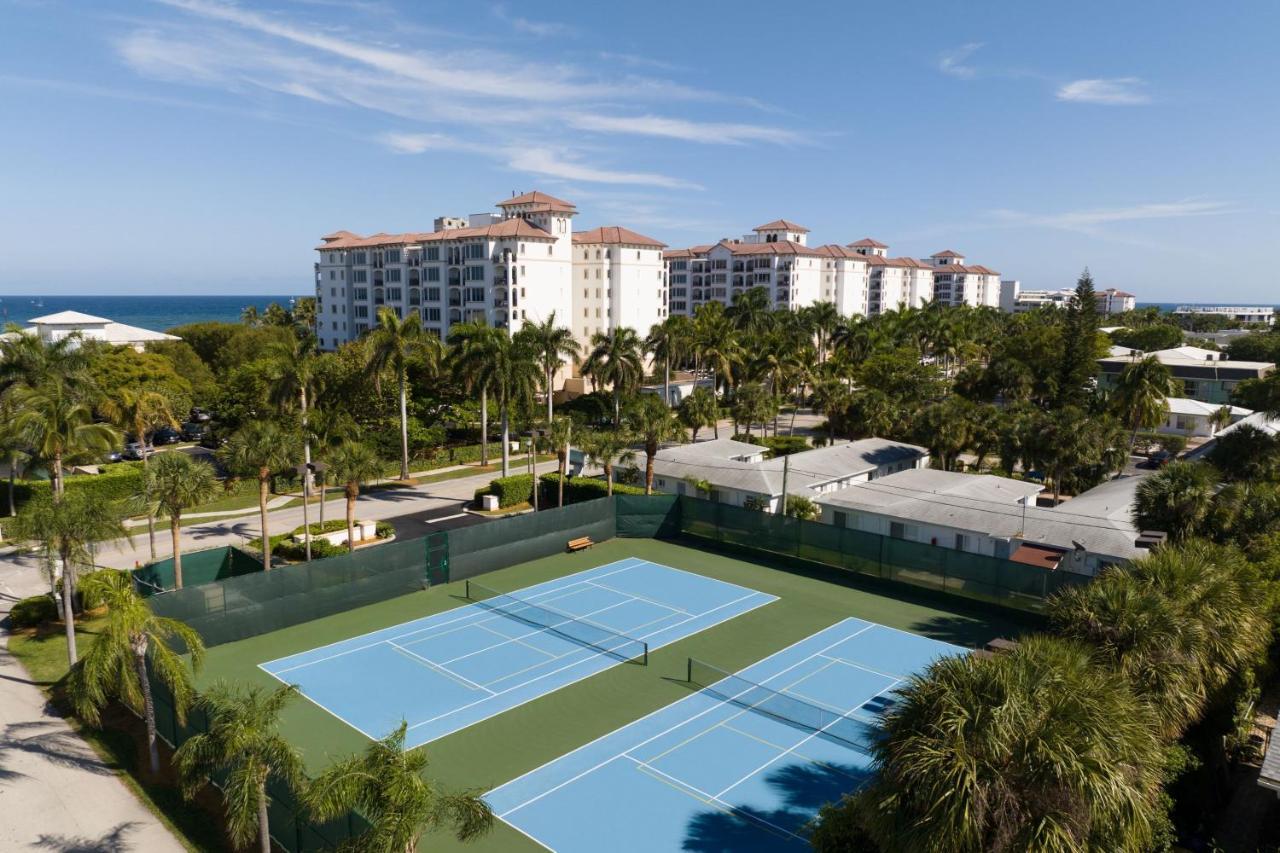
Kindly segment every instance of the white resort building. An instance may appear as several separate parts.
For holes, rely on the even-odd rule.
[[[1205,306],[1183,305],[1177,307],[1172,313],[1183,316],[1208,316],[1223,320],[1233,321],[1243,324],[1252,324],[1275,325],[1276,308],[1265,306]]]
[[[625,325],[643,333],[666,316],[666,293],[662,255],[664,244],[624,228],[606,227],[575,234],[571,225],[578,209],[571,203],[540,192],[529,192],[497,203],[500,212],[437,218],[432,231],[360,236],[344,230],[327,235],[316,249],[317,336],[322,349],[333,349],[360,336],[375,325],[378,310],[385,305],[402,317],[417,311],[427,329],[444,338],[453,324],[479,319],[515,333],[525,322],[541,322],[553,315],[585,344],[591,335]]]
[[[114,322],[107,319],[69,310],[30,319],[30,325],[22,331],[38,336],[44,343],[52,343],[74,335],[85,341],[98,341],[117,346],[128,346],[140,352],[150,343],[181,340],[175,336],[142,328]]]
[[[1003,280],[998,283],[999,295],[998,304],[1001,309],[1010,313],[1022,313],[1035,310],[1041,307],[1067,307],[1075,293],[1074,288],[1065,288],[1049,290],[1022,289],[1020,280]],[[1098,313],[1105,315],[1116,314],[1134,310],[1136,306],[1136,295],[1113,288],[1096,291]]]

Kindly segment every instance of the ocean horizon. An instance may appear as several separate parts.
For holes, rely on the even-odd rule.
[[[290,300],[313,294],[281,295],[46,295],[0,295],[0,325],[11,323],[26,326],[32,318],[69,310],[100,317],[116,322],[161,332],[185,324],[210,321],[237,322],[244,307],[254,305],[262,312],[272,301],[288,307]]]

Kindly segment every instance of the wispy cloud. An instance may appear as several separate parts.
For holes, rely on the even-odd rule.
[[[498,4],[492,7],[493,14],[519,32],[539,37],[545,37],[571,35],[574,31],[571,27],[563,23],[548,21],[534,21],[518,15],[512,15],[504,4]]]
[[[703,189],[698,185],[688,181],[656,173],[617,171],[602,169],[568,159],[563,159],[549,148],[523,148],[510,150],[508,164],[513,169],[565,180],[573,180],[609,184],[652,186],[670,189]]]
[[[1086,103],[1114,106],[1139,105],[1150,103],[1151,99],[1145,88],[1145,81],[1136,77],[1122,77],[1120,78],[1099,78],[1074,80],[1060,87],[1056,93],[1057,99],[1062,101]]]
[[[741,144],[749,142],[766,142],[778,144],[795,144],[804,141],[799,134],[782,128],[749,124],[698,122],[655,115],[631,116],[610,116],[598,114],[575,113],[566,117],[570,125],[578,129],[609,133],[621,133],[668,138],[707,144]]]
[[[597,54],[599,59],[605,62],[617,64],[635,68],[647,68],[671,72],[688,70],[683,66],[662,60],[628,53],[602,51]]]
[[[444,134],[432,133],[415,133],[387,132],[377,137],[377,141],[395,153],[408,154],[420,154],[430,150],[443,150],[456,149],[463,146],[457,140]]]
[[[1123,207],[1105,208],[1096,208],[1050,214],[1039,214],[1005,209],[992,211],[993,217],[1011,224],[1025,224],[1070,230],[1092,229],[1104,225],[1125,222],[1222,215],[1236,212],[1235,206],[1227,202],[1199,200],[1183,200],[1174,202],[1145,203]]]
[[[966,64],[968,59],[985,45],[981,42],[970,42],[940,54],[938,60],[938,69],[945,74],[964,79],[973,78],[978,73],[975,68]]]

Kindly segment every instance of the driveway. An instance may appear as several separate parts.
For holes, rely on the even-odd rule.
[[[119,853],[126,851],[181,851],[185,849],[102,760],[46,702],[44,694],[7,649],[8,632],[0,620],[0,814],[0,851],[44,850]],[[0,619],[4,620],[15,599],[47,591],[48,585],[33,562],[8,557],[0,566]]]

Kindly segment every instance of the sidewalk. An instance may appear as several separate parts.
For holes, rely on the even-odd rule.
[[[112,851],[178,852],[186,849],[148,809],[70,726],[48,708],[42,689],[30,681],[25,670],[8,651],[8,632],[0,627],[0,816],[0,850]],[[46,585],[34,569],[31,577],[7,571],[0,579],[0,620],[7,616],[12,599],[38,593]]]

